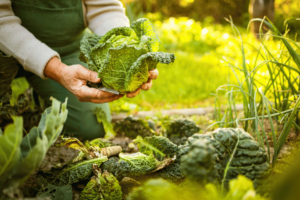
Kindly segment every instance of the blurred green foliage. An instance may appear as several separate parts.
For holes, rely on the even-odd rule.
[[[299,21],[300,15],[300,5],[299,0],[276,0],[275,3],[275,17],[274,22],[275,26],[279,29],[281,33],[285,33],[286,25],[288,25],[288,29],[289,29],[291,33],[295,33],[300,34],[300,19]]]
[[[226,24],[224,18],[228,18],[231,16],[235,24],[244,27],[246,27],[249,21],[249,16],[248,9],[250,0],[209,0],[211,1],[203,0],[170,0],[166,1],[156,0],[121,0],[126,9],[126,13],[131,21],[138,19],[149,13],[155,13],[159,20],[164,20],[170,17],[187,17],[198,21],[202,21],[209,17],[211,18],[213,22],[218,23]],[[274,22],[276,26],[284,34],[286,27],[284,22],[287,21],[291,33],[299,32],[300,21],[292,18],[300,18],[300,5],[298,0],[275,0],[275,17]]]
[[[239,24],[249,20],[248,10],[249,0],[191,0],[170,0],[166,1],[156,0],[121,0],[126,7],[128,16],[132,20],[146,13],[154,13],[159,12],[163,19],[171,17],[181,17],[183,16],[195,19],[196,20],[202,20],[211,15],[216,22],[225,22],[223,17],[229,17],[230,14],[235,21]]]

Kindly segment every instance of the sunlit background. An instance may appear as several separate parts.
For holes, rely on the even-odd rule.
[[[250,67],[256,59],[257,53],[254,47],[259,48],[260,42],[251,31],[247,29],[251,15],[248,10],[251,5],[250,0],[170,0],[166,1],[156,0],[122,0],[128,17],[132,21],[144,17],[149,18],[153,23],[158,33],[161,43],[160,50],[175,53],[176,57],[175,63],[169,66],[161,65],[158,66],[160,77],[155,81],[152,89],[146,92],[144,91],[137,97],[133,99],[124,99],[111,104],[113,111],[147,110],[154,109],[192,107],[207,106],[212,103],[217,88],[222,85],[228,83],[230,76],[228,65],[226,59],[237,66],[241,63],[241,59],[242,53],[238,45],[237,34],[233,32],[231,25],[226,20],[232,18],[233,22],[242,36],[245,46],[246,63]],[[274,16],[269,16],[282,34],[286,31],[288,24],[289,35],[294,38],[299,31],[300,21],[294,18],[300,16],[300,3],[296,0],[276,0],[274,7],[275,12]],[[280,48],[280,42],[270,37],[266,43],[272,50],[275,55]],[[260,68],[257,73],[264,79],[269,79],[267,69]],[[269,0],[264,0],[267,4]]]

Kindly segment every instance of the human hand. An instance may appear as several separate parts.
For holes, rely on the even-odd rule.
[[[103,91],[94,88],[90,88],[86,85],[86,81],[90,81],[94,83],[99,83],[101,79],[97,78],[97,74],[98,73],[87,69],[81,65],[74,65],[68,66],[61,62],[57,57],[53,57],[47,64],[44,70],[45,76],[50,78],[61,84],[63,86],[76,96],[79,101],[83,102],[104,103],[114,101],[124,96],[122,95],[118,95]]]
[[[152,87],[153,83],[152,80],[154,80],[158,77],[159,73],[160,72],[156,69],[149,71],[148,76],[148,81],[142,85],[139,89],[134,92],[130,93],[126,93],[128,94],[126,95],[128,98],[132,98],[136,96],[140,93],[141,89],[144,90],[148,90]]]

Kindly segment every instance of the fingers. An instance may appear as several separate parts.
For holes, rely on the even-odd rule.
[[[156,79],[158,77],[159,73],[160,72],[156,69],[149,71],[148,76],[149,79]]]
[[[100,78],[97,78],[98,74],[98,73],[85,68],[86,67],[84,67],[80,65],[74,65],[76,66],[72,66],[76,68],[77,72],[78,79],[79,78],[85,80],[92,81],[90,82],[96,83],[100,82]]]
[[[141,89],[140,87],[139,89],[134,92],[130,93],[127,93],[126,97],[128,98],[132,98],[136,96],[140,93]]]
[[[149,79],[147,83],[144,83],[141,87],[142,90],[148,90],[152,87],[153,83],[151,79]]]
[[[80,89],[76,92],[78,93],[77,97],[79,101],[85,102],[87,101],[97,103],[102,103],[109,102],[115,100],[124,96],[125,95],[118,95],[111,93],[99,90],[94,88],[90,88],[84,85],[85,86],[80,87]]]

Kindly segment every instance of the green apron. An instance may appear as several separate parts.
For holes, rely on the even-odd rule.
[[[57,52],[58,52],[61,57],[62,62],[68,65],[80,64],[86,67],[88,66],[78,59],[80,43],[81,39],[85,33],[85,29],[82,4],[82,0],[12,0],[12,8],[16,16],[18,16],[21,20],[21,24],[41,41]],[[26,78],[36,93],[42,97],[48,105],[52,105],[49,98],[52,96],[61,101],[64,101],[67,96],[68,98],[68,110],[69,112],[67,120],[65,124],[63,134],[86,140],[90,140],[96,138],[103,137],[105,133],[102,125],[97,122],[96,117],[93,113],[93,110],[97,107],[101,107],[107,114],[110,121],[110,113],[108,104],[96,104],[85,102],[79,102],[75,96],[62,86],[56,82],[50,79],[44,80],[37,76],[31,73],[26,73]]]

